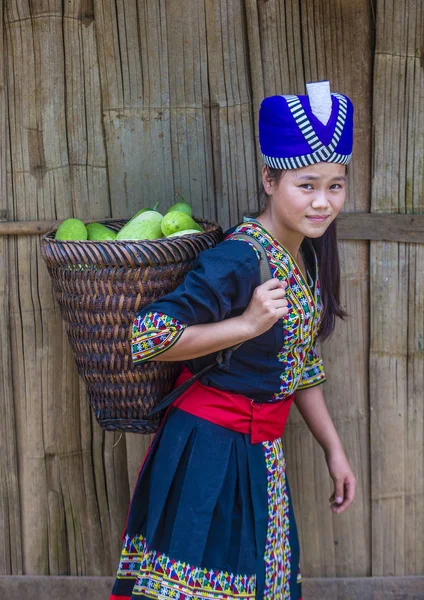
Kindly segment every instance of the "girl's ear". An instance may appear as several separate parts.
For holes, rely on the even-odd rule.
[[[271,195],[272,193],[273,183],[271,178],[270,177],[268,169],[266,165],[264,165],[262,169],[262,181],[264,189],[267,195]]]

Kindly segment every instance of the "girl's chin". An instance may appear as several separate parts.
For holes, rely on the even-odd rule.
[[[328,227],[323,227],[321,228],[308,228],[307,232],[304,233],[305,237],[312,238],[312,239],[321,237],[325,232],[327,228]]]

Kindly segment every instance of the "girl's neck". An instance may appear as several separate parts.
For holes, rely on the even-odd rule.
[[[300,256],[300,248],[303,241],[304,237],[301,233],[291,230],[280,224],[269,214],[269,211],[265,210],[262,214],[258,216],[256,220],[264,226],[272,235],[272,236],[286,248],[297,261]]]

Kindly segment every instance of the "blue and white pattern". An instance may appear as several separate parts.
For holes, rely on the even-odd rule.
[[[308,116],[307,116],[298,96],[284,96],[291,112],[303,136],[313,151],[309,154],[284,158],[280,157],[273,157],[262,154],[263,159],[266,164],[271,167],[281,169],[294,169],[303,167],[321,162],[331,162],[343,164],[348,164],[351,158],[352,154],[343,155],[335,152],[343,132],[346,123],[347,109],[347,100],[343,95],[337,94],[331,94],[339,100],[339,108],[336,123],[332,140],[328,145],[324,145],[319,138],[314,129]]]
[[[312,100],[313,96],[295,95],[276,95],[265,98],[261,104],[259,118],[259,137],[261,152],[265,164],[273,168],[282,169],[296,169],[322,162],[329,162],[341,164],[348,164],[352,156],[353,138],[353,122],[354,106],[347,96],[336,93],[331,94],[328,88],[328,96],[321,99],[321,105]],[[327,119],[322,120],[319,108],[324,106],[325,102],[330,114]]]

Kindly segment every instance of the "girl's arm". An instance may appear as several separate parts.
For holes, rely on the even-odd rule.
[[[251,325],[240,316],[215,323],[193,325],[186,328],[176,343],[163,353],[151,358],[155,361],[182,361],[189,360],[222,350],[236,345],[254,337]]]
[[[284,297],[287,284],[274,278],[256,288],[248,306],[242,315],[224,320],[219,322],[195,325],[190,326],[185,329],[178,340],[166,351],[151,358],[155,361],[182,361],[189,360],[228,348],[253,338],[268,330],[278,320],[288,314],[287,301]]]
[[[334,483],[334,491],[330,498],[331,508],[334,513],[341,513],[352,503],[355,493],[356,479],[351,469],[345,454],[340,440],[325,403],[322,386],[318,385],[307,389],[300,390],[295,393],[295,403],[312,434],[323,449],[331,477]]]

